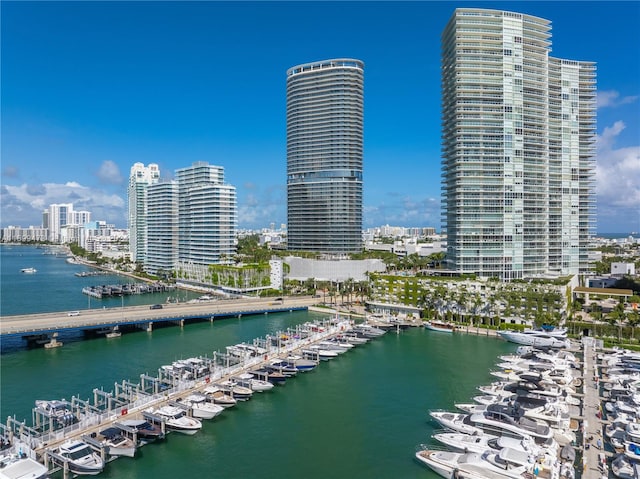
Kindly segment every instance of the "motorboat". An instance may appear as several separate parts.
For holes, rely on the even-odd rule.
[[[510,330],[498,331],[498,335],[507,341],[523,345],[528,345],[536,347],[563,348],[568,348],[570,343],[567,337],[567,329],[561,329],[548,330],[538,329],[533,329],[529,328],[522,331]]]
[[[361,337],[351,333],[351,332],[347,331],[347,332],[342,333],[337,336],[336,337],[343,341],[356,345],[360,345],[368,343],[370,339],[366,337]]]
[[[487,434],[495,436],[506,436],[518,438],[529,436],[534,439],[537,443],[542,444],[552,439],[555,431],[542,421],[538,421],[525,417],[522,409],[510,405],[492,404],[487,406],[485,411],[472,414],[462,414],[443,411],[433,411],[428,414],[447,429],[468,434]]]
[[[97,475],[103,471],[105,464],[100,455],[96,452],[85,442],[78,440],[70,440],[60,445],[57,451],[57,453],[68,461],[69,470],[73,473],[79,475]]]
[[[238,400],[243,401],[249,400],[253,394],[253,390],[247,387],[242,386],[238,385],[235,381],[231,380],[226,380],[214,384],[219,387],[224,391],[231,395],[234,399]]]
[[[29,268],[22,268],[20,271],[23,273],[32,274],[37,272],[37,269],[32,267],[27,267]]]
[[[433,434],[432,437],[452,449],[459,452],[472,452],[481,453],[489,449],[496,451],[506,448],[514,449],[526,452],[533,455],[549,455],[553,457],[557,456],[558,445],[554,443],[548,446],[542,447],[538,445],[529,437],[515,438],[504,436],[497,437],[485,434],[477,435],[470,435],[462,433],[444,431]]]
[[[615,476],[621,479],[640,479],[640,464],[632,461],[623,454],[619,454],[611,463],[611,470]]]
[[[237,400],[221,388],[215,385],[211,385],[204,388],[203,392],[207,397],[209,401],[221,406],[226,409],[236,405],[237,404]]]
[[[265,380],[275,385],[282,385],[286,383],[287,376],[280,372],[274,369],[268,369],[265,367],[261,367],[263,368],[247,371],[259,379]]]
[[[118,422],[123,425],[134,430],[137,438],[141,444],[146,444],[156,440],[163,439],[165,435],[160,426],[144,419],[127,419]]]
[[[296,368],[300,372],[306,372],[315,369],[318,363],[317,361],[306,359],[299,355],[290,355],[285,358],[285,362],[288,366]]]
[[[224,409],[221,405],[208,401],[208,396],[202,393],[195,392],[179,400],[179,402],[192,409],[193,417],[201,419],[211,419],[221,413]]]
[[[0,479],[44,479],[48,478],[48,469],[40,463],[24,454],[12,452],[2,451],[0,458]]]
[[[267,380],[257,379],[253,374],[249,373],[243,373],[232,378],[234,382],[240,386],[246,387],[251,389],[256,392],[262,392],[267,391],[273,388],[275,386]]]
[[[287,377],[292,377],[296,376],[298,372],[297,368],[289,364],[287,360],[278,359],[274,359],[269,362],[269,364],[265,365],[265,369],[275,371],[281,372],[283,374]]]
[[[137,444],[130,438],[125,436],[122,430],[116,427],[109,427],[95,434],[92,434],[91,438],[98,441],[106,448],[109,455],[114,456],[119,456],[134,457],[136,452]]]
[[[632,441],[624,441],[624,455],[628,457],[631,460],[636,462],[640,461],[640,444],[636,443]]]
[[[456,326],[453,324],[445,322],[433,320],[429,320],[431,321],[426,321],[424,325],[427,330],[448,333],[452,333],[456,330]]]
[[[199,431],[202,427],[201,421],[195,418],[187,416],[185,410],[181,408],[173,406],[163,406],[157,409],[150,408],[146,411],[149,412],[164,419],[166,426],[169,430],[189,435],[192,435]]]
[[[358,336],[363,336],[367,338],[375,338],[383,335],[387,332],[384,330],[364,323],[354,326],[350,331]]]
[[[425,448],[416,452],[416,458],[442,477],[449,478],[518,479],[530,478],[532,474],[541,478],[540,472],[559,468],[549,460],[540,463],[538,458],[533,457],[527,452],[506,448],[499,451],[487,450],[481,453],[470,452],[466,453],[458,453],[449,451],[433,450]],[[548,474],[546,477],[555,477]]]
[[[303,356],[313,359],[318,359],[322,361],[327,361],[336,358],[340,353],[334,350],[330,350],[316,345],[311,345],[306,349],[302,350]]]

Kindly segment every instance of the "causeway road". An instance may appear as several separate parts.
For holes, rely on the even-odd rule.
[[[234,314],[249,314],[257,312],[280,311],[290,308],[303,308],[318,304],[318,299],[311,296],[302,297],[286,297],[282,300],[267,298],[220,299],[216,300],[192,303],[175,303],[163,304],[161,309],[152,309],[148,306],[134,306],[119,308],[84,309],[77,312],[68,311],[26,315],[6,316],[0,316],[0,335],[15,334],[36,334],[43,332],[62,329],[89,328],[157,319],[175,319]]]

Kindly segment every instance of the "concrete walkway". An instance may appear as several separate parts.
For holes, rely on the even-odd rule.
[[[601,414],[601,399],[599,393],[600,378],[597,363],[597,355],[593,338],[583,338],[583,379],[584,387],[583,410],[583,425],[584,431],[582,448],[583,452],[582,479],[600,479],[608,477],[608,464],[601,464],[604,457],[610,464],[611,453],[604,450],[604,442],[603,431],[604,425]]]

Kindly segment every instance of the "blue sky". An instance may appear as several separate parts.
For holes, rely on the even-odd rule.
[[[172,178],[174,171],[200,160],[225,167],[226,181],[237,187],[240,228],[258,228],[286,222],[286,173],[285,70],[300,63],[347,56],[365,61],[364,225],[440,226],[440,34],[456,7],[496,8],[535,15],[552,21],[552,56],[598,62],[598,118],[597,199],[599,232],[640,232],[640,2],[211,2],[1,2],[1,225],[40,225],[42,210],[52,203],[74,203],[76,209],[90,210],[94,218],[126,227],[126,185],[130,167],[136,162],[159,164],[163,178]]]

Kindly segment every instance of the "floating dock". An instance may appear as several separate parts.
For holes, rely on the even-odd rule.
[[[330,319],[303,324],[271,336],[256,339],[245,348],[253,353],[241,356],[232,353],[229,347],[226,352],[214,351],[212,357],[191,358],[193,368],[178,373],[169,368],[161,367],[156,376],[141,374],[138,384],[124,380],[120,383],[116,383],[113,391],[94,390],[93,403],[74,397],[69,401],[47,401],[34,407],[32,425],[27,425],[9,416],[6,425],[0,425],[0,435],[4,444],[20,450],[21,454],[44,464],[52,474],[61,471],[65,479],[72,476],[73,471],[71,465],[58,449],[62,443],[72,440],[81,440],[88,444],[106,461],[117,458],[109,455],[108,447],[95,439],[99,431],[113,427],[137,440],[134,430],[121,423],[131,419],[142,419],[156,423],[163,431],[167,431],[165,420],[153,413],[157,408],[168,405],[183,408],[188,416],[193,416],[192,408],[178,401],[196,392],[201,392],[210,385],[219,384],[241,374],[271,366],[274,360],[282,360],[293,355],[302,356],[302,351],[314,350],[316,344],[331,337],[353,331],[354,325],[352,321],[336,317]],[[316,365],[321,357],[318,351]]]

